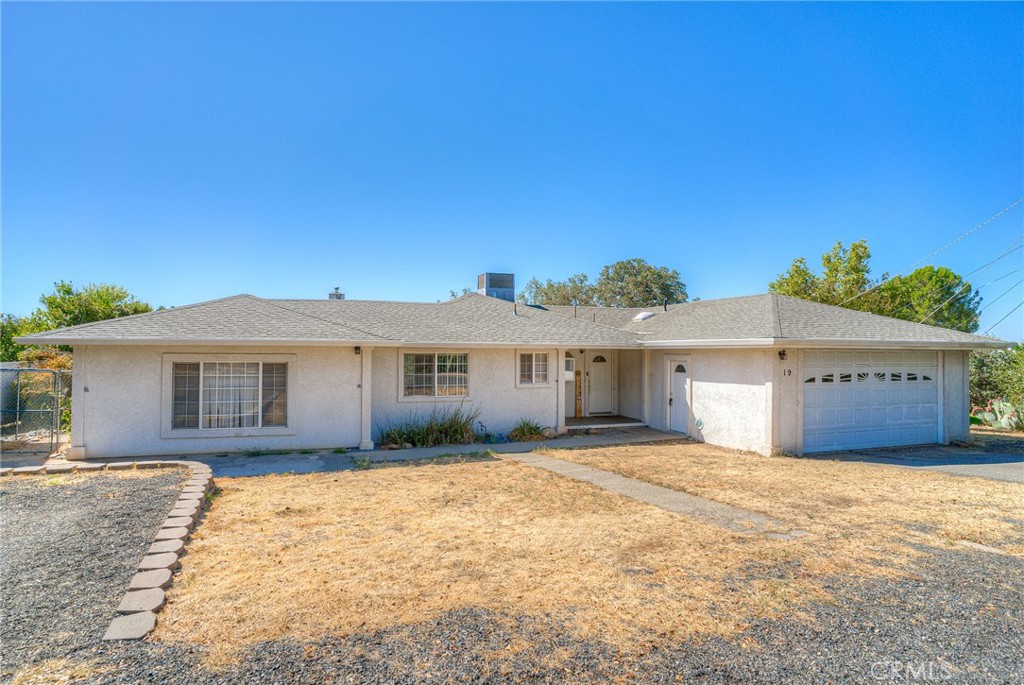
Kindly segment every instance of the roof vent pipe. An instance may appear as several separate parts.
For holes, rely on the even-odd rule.
[[[328,294],[328,299],[335,300],[345,300],[345,294],[340,291],[339,287],[334,287],[334,291]]]

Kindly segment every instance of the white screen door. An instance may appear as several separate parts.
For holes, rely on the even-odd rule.
[[[670,361],[667,366],[670,375],[669,410],[669,429],[675,432],[688,433],[687,375],[687,362],[679,361]]]
[[[611,366],[605,354],[596,354],[591,358],[589,368],[589,414],[608,414],[612,412],[611,384]]]

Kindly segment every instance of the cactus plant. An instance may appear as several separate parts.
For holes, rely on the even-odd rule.
[[[1024,430],[1024,407],[1015,407],[1011,402],[1000,400],[993,400],[985,410],[974,414],[983,424],[993,428],[1008,430]]]

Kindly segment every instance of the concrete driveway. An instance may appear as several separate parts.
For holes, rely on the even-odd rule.
[[[949,474],[983,478],[1024,484],[1024,450],[1017,452],[994,452],[962,447],[934,445],[905,448],[892,448],[809,455],[810,458],[873,463],[943,472]]]

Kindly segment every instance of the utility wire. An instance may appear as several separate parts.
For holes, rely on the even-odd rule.
[[[1013,243],[1012,242],[1010,247],[997,257],[984,265],[967,274],[965,278],[977,273],[983,272],[1000,260],[1012,253],[1024,247],[1024,244],[1013,247],[1016,243],[1024,242],[1024,234]],[[918,322],[923,323],[928,320],[943,307],[955,298],[959,296],[965,289],[970,287],[970,282],[965,282],[954,294]]]
[[[1018,305],[985,331],[985,336],[993,329],[1001,323],[1024,305],[1024,299]]]
[[[1011,292],[1016,288],[1024,283],[1024,278],[1016,283],[1008,289],[992,300],[987,304],[979,310],[979,314],[1007,294]]]
[[[975,290],[979,291],[999,281],[1022,271],[1024,271],[1024,266],[1006,273],[992,280],[985,284],[976,287]],[[915,302],[908,302],[891,313],[885,315],[890,316],[896,316],[900,313],[915,306]],[[979,314],[985,309],[1005,294],[1003,293],[980,309]],[[1024,282],[1023,280],[1017,285]]]
[[[897,276],[905,274],[917,266],[930,259],[936,255],[958,243],[983,227],[999,218],[1002,215],[1024,201],[1024,197],[1022,197],[1012,203],[952,241],[941,247],[897,274]],[[893,277],[888,279],[884,279],[870,288],[855,295],[843,302],[838,305],[843,307],[848,303],[876,289]]]

